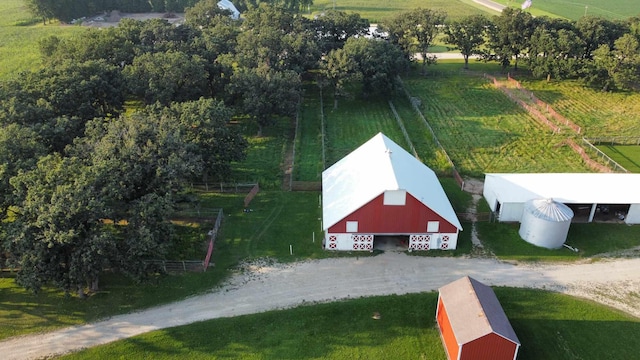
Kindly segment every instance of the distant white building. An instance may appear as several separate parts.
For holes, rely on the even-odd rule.
[[[219,8],[225,10],[229,10],[232,14],[232,18],[237,20],[240,16],[240,13],[232,2],[228,0],[220,0],[217,4]]]

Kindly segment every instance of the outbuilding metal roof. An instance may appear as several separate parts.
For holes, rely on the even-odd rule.
[[[503,203],[522,203],[534,198],[552,198],[556,201],[567,204],[633,204],[640,203],[640,174],[604,173],[528,173],[516,174],[490,173],[485,175],[485,188],[497,189],[496,197]]]
[[[404,190],[462,231],[460,223],[437,177],[433,171],[382,133],[379,133],[365,143],[327,169],[322,174],[323,229],[327,229],[341,220],[345,217],[388,190]]]
[[[445,308],[458,344],[465,344],[491,333],[495,333],[519,345],[520,342],[495,294],[491,288],[470,277],[466,276],[444,286],[439,289],[440,298]]]

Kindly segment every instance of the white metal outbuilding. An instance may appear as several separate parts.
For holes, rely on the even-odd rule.
[[[528,200],[544,198],[552,198],[556,201],[571,206],[579,206],[586,209],[587,214],[586,221],[593,221],[597,208],[604,206],[619,206],[624,208],[624,222],[628,224],[640,224],[640,174],[602,173],[528,173],[520,174],[490,173],[485,175],[483,194],[491,210],[496,213],[499,221],[508,222],[516,222],[521,221],[524,210],[524,205]]]

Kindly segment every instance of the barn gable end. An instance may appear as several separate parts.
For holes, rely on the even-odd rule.
[[[432,245],[444,249],[455,249],[458,232],[463,229],[435,173],[421,162],[380,132],[368,141],[323,172],[322,177],[322,205],[323,211],[322,226],[325,233],[325,248],[336,250],[372,250],[369,245],[363,247],[358,242],[362,235],[371,240],[375,235],[409,235],[409,249],[427,250]]]

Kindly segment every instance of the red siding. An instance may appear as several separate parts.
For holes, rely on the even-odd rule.
[[[436,317],[439,327],[441,335],[443,341],[445,346],[445,350],[447,353],[448,359],[453,360],[457,360],[458,356],[459,349],[458,344],[456,339],[447,314],[446,309],[441,299],[439,297],[438,304],[438,312]]]
[[[453,233],[457,232],[457,228],[408,193],[405,206],[383,205],[384,194],[382,194],[349,215],[328,229],[328,233],[346,233],[346,221],[358,221],[358,233],[374,234],[378,233],[391,234],[426,233],[427,221],[440,221],[439,233]]]
[[[518,345],[494,333],[491,333],[466,344],[463,344],[461,354],[461,360],[513,360]]]

